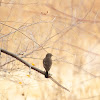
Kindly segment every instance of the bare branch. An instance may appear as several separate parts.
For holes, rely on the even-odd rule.
[[[31,65],[21,58],[14,54],[6,50],[0,48],[1,49],[1,53],[2,52],[15,58],[21,62],[23,63],[30,68],[31,68],[40,73],[44,75],[45,75],[45,72],[37,68],[32,65]]]
[[[55,79],[50,76],[49,77],[50,79],[60,87],[63,89],[68,90],[66,91],[70,92],[67,88],[58,83]]]
[[[33,41],[34,42],[46,52],[48,52],[42,47],[44,46],[42,46],[35,41],[34,41],[29,37],[22,32],[18,29],[15,28],[3,23],[0,23],[1,24],[11,28],[19,32],[25,36],[29,39]],[[1,38],[1,37],[0,36],[0,38]]]

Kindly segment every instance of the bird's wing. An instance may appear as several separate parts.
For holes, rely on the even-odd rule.
[[[43,64],[46,66],[48,66],[48,62],[45,58],[43,61]]]
[[[43,61],[43,64],[46,66],[51,66],[52,63],[50,59],[46,59],[46,57]]]

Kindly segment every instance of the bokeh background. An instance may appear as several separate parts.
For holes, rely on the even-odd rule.
[[[62,85],[70,90],[70,93],[60,87],[49,79],[45,79],[45,77],[39,73],[31,69],[31,75],[29,75],[29,68],[20,62],[13,58],[5,54],[1,53],[0,60],[0,100],[100,100],[100,10],[99,12],[100,6],[100,0],[0,0],[0,47],[13,53],[21,57],[26,61],[31,64],[35,64],[35,68],[36,67],[44,71],[42,61],[46,54],[49,52],[53,54],[52,61],[53,59],[53,64],[50,72],[53,78]]]

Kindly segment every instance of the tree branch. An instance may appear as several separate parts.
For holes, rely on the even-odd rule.
[[[45,75],[45,72],[37,68],[32,65],[31,65],[25,61],[21,58],[17,56],[17,55],[10,52],[1,48],[0,47],[0,51],[15,58],[26,65],[27,66],[32,69],[44,75]],[[60,84],[54,79],[52,78],[50,74],[49,73],[49,78],[55,83],[63,89],[64,89],[70,92],[69,90]]]
[[[68,90],[66,91],[70,92],[67,88],[58,83],[55,79],[50,76],[49,77],[50,79],[60,87],[63,89]]]
[[[32,69],[33,69],[38,72],[44,75],[45,75],[45,72],[39,69],[28,63],[26,61],[19,57],[17,55],[10,52],[1,48],[0,47],[1,52],[2,52],[15,58],[26,65],[27,66]]]

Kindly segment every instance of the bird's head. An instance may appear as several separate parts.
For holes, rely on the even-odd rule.
[[[46,56],[46,57],[51,58],[53,55],[51,53],[47,53]]]

